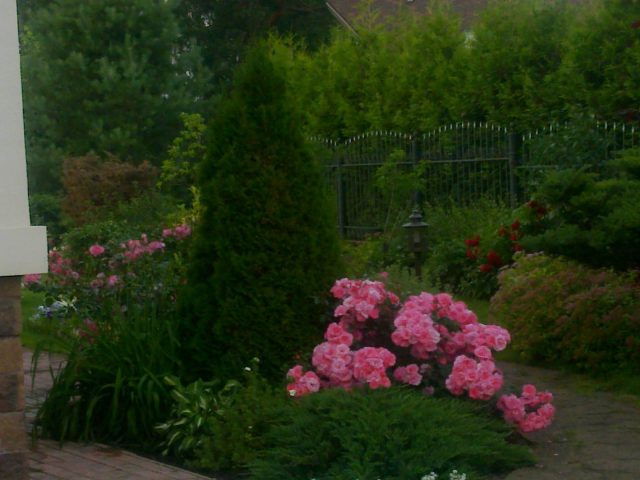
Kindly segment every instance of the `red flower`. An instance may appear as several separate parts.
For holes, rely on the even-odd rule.
[[[507,234],[507,230],[505,226],[501,226],[497,233],[499,235],[497,236],[503,237]]]
[[[516,252],[522,251],[523,249],[522,245],[515,243],[513,246],[513,251]]]
[[[480,237],[477,235],[476,236],[465,240],[465,244],[469,247],[478,246],[479,244]]]
[[[517,241],[519,236],[517,231],[514,231],[510,236],[511,241]]]
[[[478,255],[477,251],[476,250],[468,249],[466,251],[466,256],[471,260],[476,260]]]
[[[639,29],[640,27],[640,20],[636,20],[631,24],[631,28],[634,29]]]
[[[511,229],[515,231],[520,229],[521,224],[519,220],[516,220],[512,223],[511,228]]]
[[[493,270],[493,266],[489,264],[481,264],[479,268],[481,272],[486,273],[488,273],[492,271]]]
[[[532,209],[538,208],[539,204],[536,200],[530,200],[530,201],[526,203],[526,206]]]
[[[498,267],[503,264],[502,263],[502,259],[501,258],[495,251],[491,250],[487,255],[487,262],[492,266]]]

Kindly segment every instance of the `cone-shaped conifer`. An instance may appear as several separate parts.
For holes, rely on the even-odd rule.
[[[183,339],[188,367],[192,374],[212,376],[219,379],[238,378],[253,357],[259,357],[261,373],[272,379],[281,379],[296,353],[305,352],[321,339],[326,295],[336,272],[339,251],[334,216],[321,169],[309,152],[300,128],[300,118],[287,95],[285,78],[264,47],[258,46],[251,52],[237,74],[231,93],[220,105],[210,127],[208,152],[199,172],[203,216],[195,234],[188,290],[184,297],[185,309],[191,320]]]

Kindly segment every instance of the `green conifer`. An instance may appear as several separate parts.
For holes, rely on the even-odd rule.
[[[286,368],[296,353],[306,351],[321,338],[323,314],[326,310],[325,296],[337,270],[339,252],[334,216],[320,168],[309,153],[300,126],[300,117],[288,98],[285,78],[264,46],[254,48],[238,72],[231,93],[220,105],[210,128],[208,150],[199,172],[203,216],[195,234],[188,290],[184,297],[185,309],[191,320],[182,343],[186,348],[186,365],[193,375],[207,375],[222,379],[237,377],[254,356],[260,358],[261,373],[272,379],[282,379]]]

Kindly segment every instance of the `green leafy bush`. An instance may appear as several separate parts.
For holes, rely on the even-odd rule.
[[[360,389],[350,391],[331,389],[291,401],[281,412],[278,422],[267,433],[266,446],[249,468],[254,478],[279,480],[284,478],[298,480],[313,478],[338,480],[369,479],[401,480],[418,479],[432,471],[445,475],[456,468],[474,476],[507,471],[531,463],[531,457],[526,448],[508,443],[505,439],[510,430],[478,411],[477,407],[461,401],[436,399],[402,388],[376,390]]]
[[[299,127],[301,120],[289,101],[285,80],[278,66],[272,62],[263,47],[257,47],[239,71],[231,95],[221,104],[211,125],[207,157],[201,165],[199,176],[203,214],[195,233],[188,292],[183,302],[190,324],[183,333],[184,355],[194,377],[230,379],[256,355],[262,359],[261,372],[269,379],[281,379],[285,365],[297,351],[311,347],[314,338],[320,333],[326,304],[322,299],[332,282],[338,269],[339,247],[328,192],[319,167],[312,159]]]
[[[205,382],[199,380],[184,387],[178,379],[170,378],[164,379],[172,389],[171,394],[173,405],[170,418],[162,424],[156,427],[164,438],[161,445],[165,448],[163,454],[177,458],[196,468],[219,471],[224,470],[238,470],[244,468],[248,462],[254,460],[258,452],[265,447],[264,434],[268,427],[277,420],[277,412],[288,399],[282,389],[270,386],[258,373],[258,359],[254,359],[250,366],[245,367],[242,381],[231,380],[221,389],[216,388],[217,381]]]
[[[638,341],[640,334],[640,290],[635,273],[621,274],[606,270],[595,270],[571,261],[538,254],[519,256],[513,266],[500,274],[500,289],[491,300],[490,314],[496,322],[508,328],[512,335],[512,350],[517,351],[525,361],[563,366],[583,372],[597,374],[609,374],[620,369],[638,371],[640,360]]]
[[[622,269],[640,266],[640,251],[637,247],[637,239],[640,234],[640,179],[637,175],[640,162],[640,150],[628,150],[617,160],[610,163],[606,172],[601,174],[591,172],[583,168],[566,170],[551,173],[541,185],[535,197],[549,207],[545,230],[522,239],[522,245],[529,251],[543,251],[553,254],[560,254],[597,267],[611,267]]]

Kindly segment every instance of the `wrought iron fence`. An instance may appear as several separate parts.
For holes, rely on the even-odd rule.
[[[368,234],[380,231],[390,225],[390,206],[399,209],[395,218],[399,218],[411,208],[414,203],[467,205],[483,196],[512,205],[526,199],[549,170],[567,166],[588,166],[595,169],[601,168],[614,151],[639,146],[637,128],[614,123],[595,123],[551,125],[522,135],[510,131],[504,127],[487,123],[468,122],[444,126],[422,134],[410,134],[391,131],[370,132],[340,141],[316,137],[311,138],[315,153],[324,165],[327,179],[335,194],[338,226],[342,238],[360,239]],[[393,198],[383,189],[384,180],[377,177],[385,163],[391,162],[396,172],[419,172],[419,183],[415,196],[403,191],[403,198]]]

